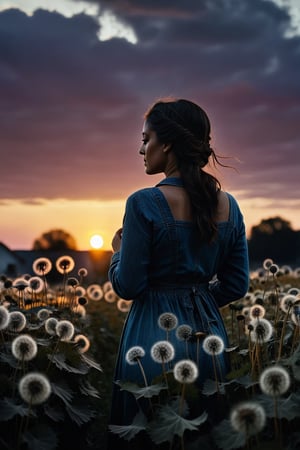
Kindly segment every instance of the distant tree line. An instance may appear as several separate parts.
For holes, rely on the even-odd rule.
[[[48,250],[58,251],[71,250],[77,250],[77,244],[75,238],[69,233],[61,229],[53,229],[43,233],[41,236],[34,240],[32,250],[43,250],[41,251]]]
[[[250,263],[257,263],[261,264],[264,259],[269,258],[273,259],[274,262],[280,264],[300,264],[300,231],[295,231],[293,230],[289,221],[285,220],[279,216],[263,220],[257,225],[252,227],[248,244]]]
[[[275,262],[279,264],[300,264],[300,231],[294,231],[291,226],[290,222],[278,216],[271,218],[262,220],[259,224],[251,228],[250,236],[248,242],[250,264],[261,264],[265,258],[271,258]],[[44,233],[33,242],[33,250],[59,250],[64,251],[77,249],[77,245],[73,236],[69,233],[60,229],[54,229]]]

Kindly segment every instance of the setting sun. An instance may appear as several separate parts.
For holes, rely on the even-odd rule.
[[[95,235],[93,235],[90,239],[90,243],[91,247],[95,249],[101,249],[104,243],[102,236],[101,236],[97,234]]]

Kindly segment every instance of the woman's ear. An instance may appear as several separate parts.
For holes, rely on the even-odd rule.
[[[164,153],[168,153],[171,149],[172,146],[171,143],[165,144],[167,143],[163,144],[163,151]]]

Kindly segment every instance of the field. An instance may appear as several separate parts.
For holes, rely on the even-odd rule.
[[[0,448],[19,450],[105,449],[114,364],[120,335],[130,303],[118,298],[108,282],[86,286],[84,269],[80,269],[76,277],[68,275],[74,265],[72,258],[65,256],[56,261],[56,269],[61,277],[60,282],[52,286],[47,281],[51,263],[47,258],[40,258],[33,264],[33,274],[12,279],[2,276],[0,283],[0,432]],[[158,448],[182,449],[282,449],[291,450],[300,448],[300,348],[299,344],[300,314],[300,270],[284,266],[279,267],[267,258],[260,269],[251,273],[250,287],[246,297],[223,308],[222,312],[230,340],[230,347],[219,350],[217,340],[210,342],[210,353],[217,366],[218,351],[226,351],[231,361],[231,370],[225,382],[218,380],[217,369],[215,379],[206,381],[200,394],[212,403],[216,401],[222,406],[223,416],[208,432],[205,426],[206,415],[190,417],[185,411],[194,398],[193,382],[187,382],[185,377],[174,379],[173,373],[165,373],[163,378],[173,396],[166,396],[160,379],[157,386],[123,386],[127,390],[149,398],[153,405],[154,417],[149,421],[144,417],[144,428]],[[133,426],[113,431],[122,435],[134,445],[137,427]],[[192,366],[185,368],[186,377],[192,375]],[[187,406],[178,411],[178,401]],[[155,409],[159,398],[160,408]]]

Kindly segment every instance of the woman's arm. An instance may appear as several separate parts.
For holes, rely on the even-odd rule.
[[[217,272],[217,280],[211,284],[210,289],[214,296],[219,307],[225,306],[227,304],[243,297],[247,292],[249,285],[249,269],[248,248],[245,231],[245,227],[243,221],[242,216],[240,216],[240,222],[238,227],[233,230],[231,241],[225,252],[225,255],[220,267]]]
[[[120,250],[115,252],[112,257],[108,275],[114,290],[121,298],[128,299],[134,299],[143,292],[147,285],[148,281],[148,268],[149,264],[151,247],[152,225],[150,221],[146,218],[141,205],[139,193],[134,193],[127,199],[123,224]]]

